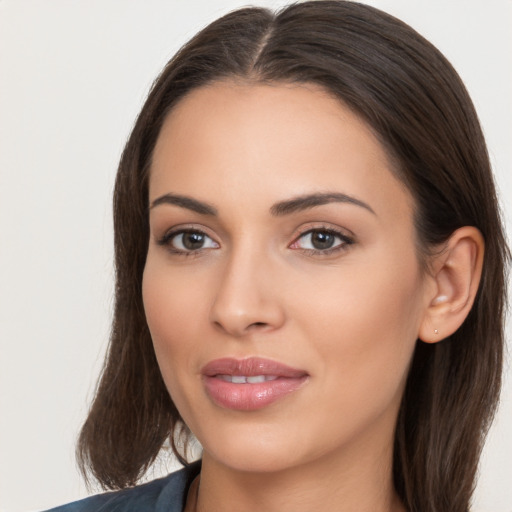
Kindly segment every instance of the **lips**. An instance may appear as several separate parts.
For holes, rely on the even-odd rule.
[[[212,361],[205,365],[201,371],[204,386],[207,394],[216,405],[224,408],[243,411],[260,410],[298,390],[309,379],[306,371],[294,368],[275,361],[261,358],[249,358],[241,360],[230,358],[224,358]]]

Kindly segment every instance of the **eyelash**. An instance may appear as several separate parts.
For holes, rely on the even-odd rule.
[[[306,249],[297,247],[293,249],[299,251],[309,256],[327,256],[340,251],[347,250],[348,246],[354,244],[354,239],[332,228],[320,226],[308,229],[300,233],[288,247],[291,247],[304,237],[313,233],[323,233],[331,235],[340,240],[339,244],[333,247],[325,249]],[[179,235],[190,234],[198,234],[208,238],[218,245],[209,235],[200,229],[182,229],[172,230],[164,234],[161,238],[157,240],[157,244],[161,246],[166,246],[170,252],[176,255],[185,257],[198,256],[206,250],[212,249],[210,247],[187,250],[178,249],[172,246],[172,240]]]

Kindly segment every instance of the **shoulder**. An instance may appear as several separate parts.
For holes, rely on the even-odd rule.
[[[147,483],[118,491],[110,492],[93,496],[71,503],[54,508],[45,512],[138,512],[142,510],[146,512],[182,512],[188,488],[194,477],[200,472],[200,462],[196,462],[165,477],[157,479]]]

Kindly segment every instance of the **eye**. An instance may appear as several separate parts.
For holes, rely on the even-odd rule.
[[[295,249],[300,249],[315,254],[317,253],[328,254],[337,250],[341,250],[347,246],[353,244],[353,240],[345,235],[332,229],[318,228],[316,229],[312,229],[304,233],[294,241],[290,248]]]
[[[157,242],[161,245],[165,245],[169,246],[170,250],[177,253],[189,253],[199,251],[205,249],[218,248],[219,244],[216,242],[204,232],[197,230],[181,230],[172,232],[166,233],[162,239]]]

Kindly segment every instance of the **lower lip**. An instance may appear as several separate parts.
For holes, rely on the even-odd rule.
[[[203,380],[205,387],[207,393],[214,403],[224,408],[235,410],[248,411],[258,410],[266,407],[298,390],[307,381],[307,376],[294,378],[280,377],[274,380],[253,384],[247,383],[241,384],[231,383],[216,377],[203,376]]]

